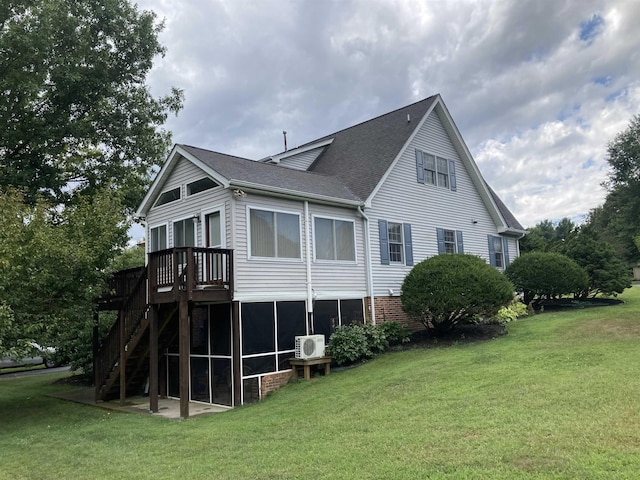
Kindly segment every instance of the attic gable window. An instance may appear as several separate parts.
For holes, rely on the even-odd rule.
[[[180,186],[171,190],[162,193],[158,198],[154,206],[156,207],[181,199],[181,191]]]
[[[452,191],[456,191],[457,187],[455,169],[455,162],[432,154],[429,154],[420,150],[416,149],[416,159],[417,179],[418,183],[428,184],[448,189]]]
[[[211,179],[207,177],[195,181],[187,184],[187,194],[188,196],[196,194],[216,187],[218,184]]]

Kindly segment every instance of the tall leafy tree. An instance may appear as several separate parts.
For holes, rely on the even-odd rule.
[[[181,109],[182,93],[175,89],[162,98],[153,98],[145,81],[154,58],[165,51],[157,39],[162,28],[152,12],[140,11],[127,0],[4,0],[0,7],[0,187],[12,186],[23,189],[26,201],[34,205],[38,196],[44,195],[64,205],[80,196],[93,195],[107,187],[123,191],[124,206],[132,209],[140,200],[149,181],[149,172],[163,161],[170,143],[170,134],[161,128],[169,112]]]
[[[151,173],[161,165],[170,145],[170,133],[162,127],[171,112],[177,113],[182,105],[182,92],[174,88],[166,95],[155,99],[145,81],[155,58],[166,51],[157,39],[162,26],[151,11],[141,11],[129,0],[3,0],[0,7],[0,189],[0,353],[18,349],[30,340],[57,346],[81,362],[79,352],[87,347],[92,318],[92,300],[100,291],[104,275],[127,242],[127,214],[138,205],[150,181]]]
[[[640,115],[636,115],[631,120],[626,130],[619,133],[609,145],[607,151],[610,168],[609,178],[605,185],[608,190],[608,194],[602,207],[594,210],[590,215],[589,222],[593,230],[613,243],[628,262],[633,263],[640,261],[640,250],[635,240],[640,234]]]
[[[520,240],[520,248],[522,253],[534,251],[542,251],[549,252],[558,251],[561,247],[563,243],[571,238],[576,234],[578,227],[573,223],[571,219],[565,217],[557,223],[555,223],[548,219],[543,220],[533,227],[528,229],[526,236]]]

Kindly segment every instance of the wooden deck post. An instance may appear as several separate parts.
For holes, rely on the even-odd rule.
[[[125,322],[126,312],[123,310],[119,310],[119,316],[120,328],[119,333],[120,355],[118,366],[120,373],[120,405],[124,405],[126,398],[126,341]]]
[[[149,330],[150,352],[149,381],[149,389],[150,411],[153,413],[157,413],[159,409],[158,404],[158,367],[159,363],[158,346],[158,309],[157,305],[151,305],[149,312]]]
[[[185,419],[189,417],[189,395],[190,391],[189,386],[190,383],[189,372],[189,304],[186,292],[181,292],[179,306],[179,374],[180,406],[180,418]]]

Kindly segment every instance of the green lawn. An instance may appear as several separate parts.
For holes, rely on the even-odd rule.
[[[631,479],[640,477],[640,288],[634,287],[623,294],[625,305],[560,313],[546,313],[512,323],[507,336],[488,342],[389,353],[361,366],[307,382],[293,382],[259,404],[181,422],[146,416],[110,412],[49,397],[45,394],[65,387],[50,385],[56,374],[15,379],[0,379],[0,479],[130,478],[261,479],[486,479]]]

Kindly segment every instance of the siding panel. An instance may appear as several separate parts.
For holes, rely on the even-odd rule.
[[[410,223],[412,228],[414,263],[438,254],[437,228],[463,231],[465,253],[477,255],[488,261],[487,234],[497,235],[497,229],[456,150],[442,124],[438,115],[435,111],[430,114],[376,194],[367,213],[371,219],[370,232],[375,295],[387,295],[390,288],[399,293],[403,279],[412,267],[401,265],[381,265],[380,248],[377,226],[380,219],[401,223]],[[456,177],[456,191],[418,182],[416,171],[416,149],[442,157],[454,162]],[[510,238],[509,245],[512,260],[516,255],[516,241]]]

